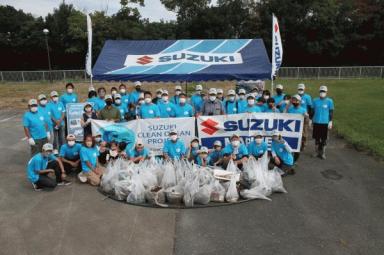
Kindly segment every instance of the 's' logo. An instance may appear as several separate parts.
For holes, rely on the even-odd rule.
[[[203,127],[202,131],[210,135],[213,135],[216,131],[220,130],[219,129],[215,127],[219,124],[218,123],[210,119],[207,119],[207,120],[201,123],[201,124],[204,128]]]
[[[138,58],[136,62],[136,63],[144,65],[148,64],[152,62],[153,58],[148,56],[144,56],[139,58]]]

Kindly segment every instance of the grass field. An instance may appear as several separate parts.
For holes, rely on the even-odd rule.
[[[301,82],[306,83],[307,91],[314,97],[318,95],[318,87],[323,84],[328,86],[329,91],[328,95],[334,99],[335,105],[334,127],[335,131],[358,149],[367,150],[380,158],[384,158],[384,80],[380,79],[356,79],[352,80],[277,80],[275,84],[280,83],[284,85],[286,92],[291,94],[295,93],[297,84]],[[51,83],[0,83],[0,91],[2,98],[0,102],[0,109],[16,109],[25,110],[28,99],[37,97],[37,95],[43,93],[48,94],[51,90],[56,90],[59,92],[64,90],[64,82]],[[174,84],[170,83],[152,83],[150,84],[144,84],[145,88],[153,91],[159,86],[172,92],[174,88]],[[77,92],[80,96],[81,101],[85,99],[88,91],[88,84],[84,83],[75,83]],[[226,90],[234,86],[234,82],[213,82],[211,83],[206,83],[204,87],[220,87]],[[108,89],[113,86],[117,86],[120,84],[114,83],[104,84],[98,83],[94,87],[104,86]],[[193,89],[192,83],[187,90]],[[269,81],[266,88],[270,88]]]

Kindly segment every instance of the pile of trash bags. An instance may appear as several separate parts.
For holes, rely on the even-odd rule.
[[[196,205],[206,205],[212,202],[219,203],[235,203],[242,199],[260,199],[271,200],[270,197],[273,192],[287,193],[284,187],[281,176],[281,171],[277,168],[268,171],[268,158],[266,154],[264,157],[258,160],[252,157],[244,163],[242,172],[239,170],[232,160],[230,161],[225,171],[221,170],[220,173],[225,173],[225,177],[216,175],[215,169],[208,167],[201,167],[185,160],[175,161],[164,161],[153,157],[137,164],[123,159],[118,159],[109,163],[102,178],[100,187],[103,192],[109,196],[115,199],[135,204],[148,204],[161,207],[178,206],[193,207]]]

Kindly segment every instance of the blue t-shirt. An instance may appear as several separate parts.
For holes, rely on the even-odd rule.
[[[280,113],[279,109],[275,107],[276,108],[272,109],[274,108],[264,107],[264,111],[262,112],[271,113]]]
[[[47,106],[43,106],[39,105],[38,108],[38,112],[44,116],[44,119],[48,127],[48,130],[51,131],[53,130],[53,123],[50,116],[50,112],[48,107]]]
[[[238,105],[239,107],[238,112],[241,113],[245,112],[245,110],[247,106],[247,100],[245,99],[239,99],[238,101]]]
[[[65,108],[68,103],[76,103],[78,102],[78,98],[77,94],[74,93],[70,94],[66,93],[60,96],[60,101],[64,106]]]
[[[201,158],[198,156],[197,156],[195,160],[196,164],[200,166],[203,166],[203,162]],[[206,162],[206,166],[208,166],[210,161],[211,161],[210,157],[208,156],[207,155]]]
[[[42,114],[38,112],[33,113],[29,111],[23,115],[23,126],[29,129],[30,134],[33,139],[42,139],[47,137],[47,135],[46,122],[45,118]]]
[[[273,98],[274,98],[276,106],[277,105],[284,99],[285,94],[283,92],[281,95],[277,95],[277,94],[272,97]]]
[[[132,148],[134,149],[130,150],[127,152],[128,149],[126,149],[126,153],[129,157],[130,159],[138,157],[142,157],[147,158],[149,155],[149,150],[147,148],[143,148],[140,152],[135,149],[137,148]]]
[[[146,104],[146,103],[140,106],[140,117],[143,119],[148,119],[153,118],[160,117],[160,114],[159,109],[157,105],[152,103]]]
[[[122,104],[123,105],[126,107],[128,107],[128,106],[130,102],[130,95],[128,94],[121,94],[121,98]]]
[[[292,104],[288,109],[287,113],[295,114],[299,114],[304,116],[307,112],[306,108],[303,107],[299,105],[298,107],[294,107]]]
[[[312,107],[312,100],[311,96],[305,93],[306,94],[301,95],[301,105],[303,108],[308,109],[308,105],[311,109]]]
[[[256,112],[262,112],[261,108],[259,106],[255,105],[251,106],[247,105],[244,110],[243,112],[251,113]]]
[[[175,112],[176,108],[174,104],[169,102],[166,103],[162,100],[158,100],[158,105],[157,103],[160,113],[160,117],[162,118],[175,117]]]
[[[51,118],[55,120],[56,120],[60,119],[63,113],[65,114],[65,109],[64,105],[60,102],[54,102],[52,101],[48,103],[47,106],[49,109]],[[65,125],[64,124],[64,119],[63,119],[60,125],[61,126]],[[53,125],[55,126],[55,122]]]
[[[264,154],[268,149],[267,143],[263,141],[262,143],[258,144],[254,141],[253,141],[248,145],[248,149],[249,155],[251,155],[257,157],[258,157]]]
[[[283,163],[289,166],[292,166],[293,164],[293,154],[286,150],[285,145],[286,142],[283,143],[272,141],[271,147],[271,151],[273,155],[274,153],[280,158]]]
[[[139,97],[140,99],[141,90],[140,92],[135,90],[136,91],[132,91],[129,95],[129,103],[137,104]]]
[[[335,109],[334,108],[334,104],[332,99],[328,97],[327,97],[323,99],[319,98],[315,98],[313,101],[313,109],[314,113],[313,118],[313,123],[320,124],[328,124],[330,120],[330,111]]]
[[[120,120],[124,120],[125,118],[124,119],[126,112],[127,114],[127,110],[128,110],[125,104],[123,103],[122,103],[119,105],[114,104],[114,108],[115,106],[120,112]]]
[[[202,108],[204,101],[201,95],[199,94],[194,94],[193,96],[192,94],[191,100],[191,104],[194,109],[195,112],[200,112]]]
[[[241,143],[239,147],[237,148],[235,148],[231,145],[233,144],[227,144],[223,150],[223,154],[226,155],[235,154],[236,156],[236,160],[238,160],[244,157],[244,156],[248,156],[248,151],[247,147],[243,144]]]
[[[187,103],[183,105],[183,106],[179,104],[180,105],[175,106],[175,116],[178,117],[192,117],[194,114],[193,107]]]
[[[82,169],[83,172],[88,172],[92,170],[87,166],[86,161],[89,161],[93,167],[96,167],[97,165],[97,160],[99,155],[99,151],[97,146],[91,147],[90,148],[88,147],[82,146],[80,152],[80,157]]]
[[[99,111],[105,107],[105,101],[97,97],[93,97],[88,99],[87,98],[87,102],[89,102],[93,103],[93,108],[95,111]]]
[[[35,183],[39,180],[39,171],[47,169],[48,162],[57,159],[52,153],[49,157],[44,157],[40,152],[32,157],[28,163],[27,168],[27,178],[28,178],[30,182]]]
[[[210,160],[209,165],[213,166],[213,164],[220,160],[220,159],[223,158],[223,154],[224,156],[223,150],[218,151],[214,150],[209,153],[209,158]]]
[[[72,146],[70,146],[67,144],[63,144],[60,148],[59,156],[66,159],[73,160],[77,160],[80,156],[80,151],[82,147],[82,145],[78,143],[74,143],[76,144]]]
[[[236,100],[231,102],[232,101],[226,100],[224,102],[223,100],[223,105],[225,113],[228,114],[235,114],[239,113],[239,104]]]
[[[175,143],[170,140],[167,140],[164,144],[163,149],[163,153],[167,154],[171,159],[179,159],[183,156],[184,156],[186,152],[186,148],[185,147],[184,142],[179,139],[175,142]]]
[[[169,101],[176,105],[179,105],[180,97],[176,95],[170,98],[172,99]]]

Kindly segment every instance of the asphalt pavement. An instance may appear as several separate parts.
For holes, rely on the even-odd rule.
[[[141,207],[125,204],[106,198],[93,187],[81,184],[74,180],[72,185],[58,188],[51,192],[35,192],[25,176],[25,167],[29,159],[29,152],[27,143],[23,138],[20,113],[0,110],[0,254],[152,254],[296,254],[384,254],[384,164],[363,153],[350,148],[344,141],[332,136],[329,142],[327,160],[322,160],[310,157],[314,146],[309,146],[299,159],[296,175],[283,178],[288,194],[272,194],[272,201],[252,201],[230,206],[195,209],[161,209]]]

